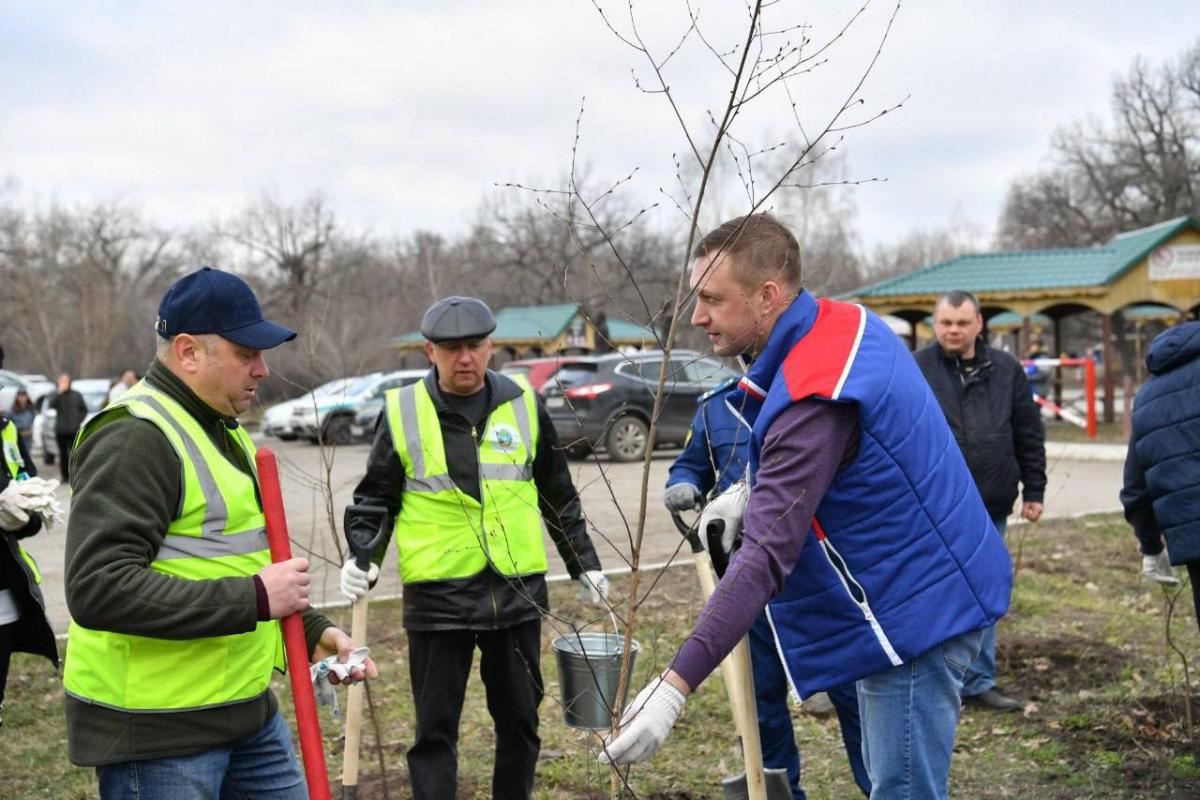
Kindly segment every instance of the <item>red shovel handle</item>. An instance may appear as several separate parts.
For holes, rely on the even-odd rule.
[[[307,649],[302,620],[298,613],[282,618],[281,622],[304,767],[310,800],[330,800],[329,784],[319,724],[309,670],[310,658]],[[266,523],[266,529],[272,561],[276,563],[289,560],[292,556],[275,455],[268,447],[257,451],[256,460],[260,491]]]

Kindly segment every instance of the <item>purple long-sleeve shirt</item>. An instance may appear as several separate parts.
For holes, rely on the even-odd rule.
[[[799,558],[813,517],[837,470],[857,455],[859,432],[856,406],[809,399],[792,404],[771,423],[761,449],[755,485],[751,492],[743,523],[743,541],[716,590],[701,613],[694,631],[678,651],[671,668],[694,690],[746,634],[767,603],[780,590]]]

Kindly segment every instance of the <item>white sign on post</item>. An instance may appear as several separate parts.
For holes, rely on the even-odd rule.
[[[1175,245],[1159,247],[1150,254],[1149,261],[1149,279],[1154,280],[1200,279],[1200,243],[1190,245]]]

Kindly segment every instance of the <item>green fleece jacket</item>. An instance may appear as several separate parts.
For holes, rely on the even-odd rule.
[[[73,493],[65,556],[66,597],[73,620],[87,628],[169,639],[189,639],[249,632],[258,622],[258,594],[253,577],[235,577],[201,581],[181,580],[148,569],[180,504],[182,482],[181,463],[170,443],[155,425],[119,409],[108,413],[74,450],[71,480]],[[259,730],[276,712],[279,704],[270,689],[257,698],[241,703],[198,711],[163,713],[126,713],[66,696],[69,759],[78,766],[94,766],[136,760],[193,754],[231,743]],[[225,431],[238,423],[209,407],[158,361],[148,371],[147,382],[176,400],[197,419],[223,453],[239,468],[250,473],[250,465]],[[303,616],[310,654],[330,621],[310,610]]]

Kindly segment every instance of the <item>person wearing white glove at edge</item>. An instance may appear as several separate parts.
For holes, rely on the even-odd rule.
[[[432,370],[420,382],[387,392],[362,481],[356,486],[346,525],[367,540],[378,530],[379,518],[356,509],[366,506],[382,507],[391,515],[404,597],[403,621],[407,634],[416,726],[415,740],[406,755],[415,800],[452,800],[457,797],[457,727],[476,648],[481,651],[480,670],[497,737],[491,796],[519,800],[531,797],[540,746],[537,711],[544,692],[540,670],[541,617],[549,610],[543,523],[585,600],[605,604],[608,590],[553,423],[526,379],[489,371],[495,317],[480,299],[450,296],[431,305],[420,324]],[[349,565],[343,568],[342,591],[357,598],[376,577]],[[373,565],[382,561],[386,543],[373,554]]]
[[[1195,607],[1200,615],[1200,499],[1195,488],[1200,485],[1200,321],[1176,325],[1156,337],[1147,350],[1146,363],[1149,377],[1136,394],[1121,497],[1125,516],[1139,541],[1143,576],[1169,589],[1180,584],[1171,566],[1185,566],[1190,578]]]
[[[11,653],[20,651],[43,656],[57,669],[59,660],[55,637],[44,611],[44,599],[39,586],[42,578],[36,562],[21,544],[22,540],[37,534],[50,523],[37,509],[53,505],[53,490],[59,483],[36,478],[36,467],[27,450],[25,440],[19,436],[16,424],[0,415],[0,443],[3,447],[4,463],[0,471],[0,628],[0,725],[2,725],[8,673]],[[33,495],[21,491],[21,484],[32,484],[39,489]],[[48,503],[44,495],[48,490],[50,498]],[[34,503],[30,503],[31,496],[39,498]]]
[[[903,344],[883,321],[860,306],[814,297],[802,290],[799,246],[789,230],[768,214],[755,214],[726,222],[704,237],[696,248],[690,280],[697,299],[691,322],[704,329],[718,357],[752,356],[747,374],[725,401],[751,429],[749,499],[742,522],[742,542],[698,622],[660,679],[638,695],[623,715],[619,735],[606,742],[600,760],[626,764],[652,756],[664,742],[687,697],[743,637],[765,607],[791,688],[802,698],[856,680],[866,766],[874,798],[946,798],[964,672],[979,652],[984,630],[1006,612],[1011,589],[1011,563],[946,422],[928,386]]]

